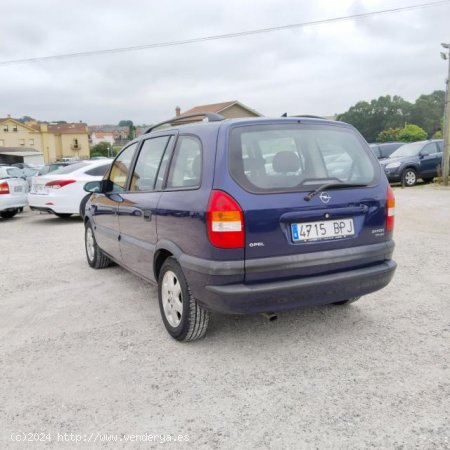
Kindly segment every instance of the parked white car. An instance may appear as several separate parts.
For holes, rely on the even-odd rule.
[[[31,180],[31,187],[28,196],[28,202],[31,210],[38,211],[44,211],[52,213],[61,218],[67,218],[74,214],[79,214],[84,218],[84,211],[86,203],[90,195],[85,192],[83,188],[87,182],[101,180],[111,164],[111,159],[104,160],[88,160],[66,166],[45,175],[33,177]]]
[[[12,218],[27,205],[27,194],[28,186],[26,181],[21,178],[21,170],[15,167],[7,166],[0,166],[0,217],[5,218]]]

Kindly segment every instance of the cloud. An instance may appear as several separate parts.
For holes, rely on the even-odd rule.
[[[158,122],[172,115],[177,105],[186,110],[196,105],[237,99],[265,115],[296,114],[305,113],[327,115],[344,111],[359,100],[397,94],[409,100],[443,87],[446,71],[445,64],[439,58],[440,42],[448,39],[449,5],[373,17],[235,38],[162,48],[4,66],[0,66],[0,117],[9,114],[16,116],[30,115],[42,120],[83,120],[89,123],[115,123],[124,118],[140,123]],[[7,14],[0,16],[0,61],[181,40],[292,24],[404,6],[410,3],[404,0],[390,1],[287,1],[208,2],[84,1],[75,4],[51,0],[36,2],[22,0],[10,3]]]

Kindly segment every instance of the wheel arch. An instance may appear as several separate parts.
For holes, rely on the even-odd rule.
[[[157,282],[162,266],[168,257],[174,257],[178,261],[183,252],[178,246],[171,242],[166,240],[163,240],[158,242],[154,252],[153,265],[153,274]]]

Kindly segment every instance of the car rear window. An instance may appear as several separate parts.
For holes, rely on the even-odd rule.
[[[82,168],[90,166],[90,162],[81,162],[79,163],[71,164],[60,168],[51,172],[53,174],[66,174],[71,173]]]
[[[12,168],[7,168],[6,171],[8,175],[9,176],[15,178],[19,178],[21,177],[23,173],[20,169],[11,167]]]
[[[87,175],[94,176],[104,176],[111,165],[111,162],[108,162],[108,163],[98,166],[88,170],[85,172]]]
[[[245,189],[251,192],[274,192],[310,190],[311,186],[333,181],[354,184],[371,184],[377,173],[375,163],[363,146],[362,140],[351,129],[329,125],[284,124],[238,127],[232,129],[230,137],[229,158],[230,172],[233,179]]]

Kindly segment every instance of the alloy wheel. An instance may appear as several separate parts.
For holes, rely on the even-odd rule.
[[[162,282],[161,294],[164,313],[167,320],[171,326],[175,328],[178,327],[181,321],[183,312],[183,308],[182,289],[179,281],[175,273],[170,270],[168,270],[164,275]]]

